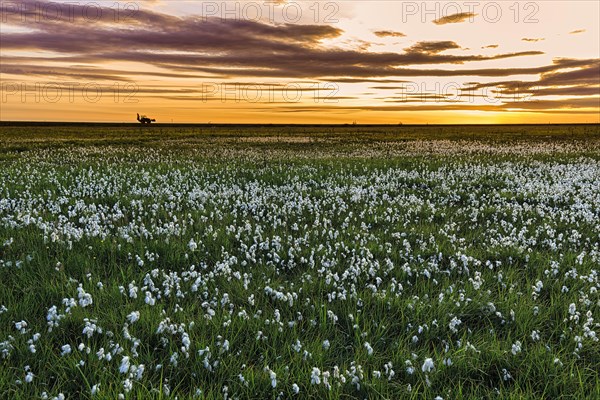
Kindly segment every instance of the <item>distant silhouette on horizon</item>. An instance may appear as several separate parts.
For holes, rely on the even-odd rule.
[[[137,120],[142,124],[151,124],[152,122],[156,122],[156,119],[151,119],[144,115],[140,116],[139,112],[137,115]]]

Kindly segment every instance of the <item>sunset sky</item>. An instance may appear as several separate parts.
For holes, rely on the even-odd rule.
[[[0,67],[1,93],[0,120],[135,122],[135,113],[147,114],[160,122],[267,123],[517,123],[600,122],[600,1],[456,1],[452,2],[416,1],[206,1],[150,0],[133,2],[101,1],[2,0]]]

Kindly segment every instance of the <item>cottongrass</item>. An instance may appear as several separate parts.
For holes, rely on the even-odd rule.
[[[600,166],[596,157],[571,155],[549,158],[539,144],[494,152],[491,145],[470,143],[462,154],[454,142],[391,145],[391,155],[421,152],[416,158],[385,158],[378,149],[364,150],[353,159],[266,159],[257,152],[247,159],[199,160],[169,152],[132,153],[121,148],[103,156],[94,149],[66,151],[41,150],[6,163],[0,174],[0,269],[2,286],[0,305],[0,386],[23,398],[52,398],[94,395],[107,398],[198,397],[258,398],[315,397],[400,398],[419,395],[426,398],[554,396],[567,392],[592,399],[598,386],[593,371],[598,370],[598,264],[600,260]],[[426,149],[448,158],[422,157]]]

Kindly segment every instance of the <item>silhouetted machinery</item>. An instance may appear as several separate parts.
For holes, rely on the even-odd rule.
[[[142,124],[151,124],[152,122],[156,122],[156,120],[155,119],[151,119],[144,115],[140,116],[139,112],[137,115],[137,120]]]

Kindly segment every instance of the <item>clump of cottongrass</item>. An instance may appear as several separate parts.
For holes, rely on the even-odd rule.
[[[127,317],[128,322],[131,324],[132,324],[139,320],[140,318],[140,312],[138,311],[132,311]]]
[[[61,356],[64,356],[70,354],[72,351],[72,349],[70,345],[68,344],[66,344],[61,347]]]
[[[428,373],[434,370],[435,368],[433,360],[430,358],[426,358],[422,366],[422,370],[424,373]]]
[[[119,369],[120,374],[124,374],[128,372],[130,368],[130,359],[128,356],[124,356],[122,359]]]
[[[520,341],[517,341],[512,345],[511,352],[514,355],[516,355],[522,351],[521,343]]]
[[[274,388],[277,386],[277,374],[273,371],[267,366],[264,369],[264,371],[268,373],[271,381],[271,385],[273,389]]]
[[[314,385],[319,385],[321,382],[321,377],[320,379],[321,372],[319,368],[314,367],[312,368],[311,377],[311,384]]]
[[[365,342],[364,345],[365,349],[367,350],[367,354],[370,356],[372,355],[374,351],[369,342]]]

